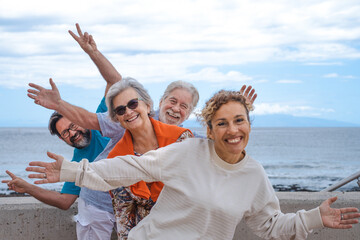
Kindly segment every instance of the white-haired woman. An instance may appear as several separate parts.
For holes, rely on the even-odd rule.
[[[251,129],[249,119],[249,114],[244,97],[237,92],[229,91],[220,91],[209,100],[202,111],[202,117],[207,126],[208,139],[191,139],[149,152],[138,158],[133,156],[123,156],[90,164],[85,160],[80,163],[72,163],[63,160],[61,156],[53,154],[48,155],[57,161],[52,163],[38,162],[33,162],[29,165],[41,167],[30,167],[26,170],[42,173],[40,174],[29,174],[30,178],[42,178],[45,172],[48,178],[36,182],[41,183],[64,181],[75,181],[76,185],[89,187],[97,190],[111,189],[118,186],[128,186],[139,180],[152,181],[162,181],[165,185],[155,205],[148,216],[130,231],[129,239],[232,239],[237,225],[244,218],[247,224],[258,236],[268,239],[305,239],[311,230],[322,226],[343,229],[352,227],[360,216],[356,208],[346,208],[334,209],[329,206],[337,198],[331,198],[325,201],[318,207],[309,211],[298,211],[297,213],[283,214],[280,209],[278,200],[270,182],[262,166],[248,155],[245,150]]]
[[[143,86],[137,80],[130,78],[124,78],[123,80],[114,84],[109,90],[106,96],[106,103],[108,107],[111,120],[115,122],[119,122],[126,130],[124,135],[109,153],[108,158],[124,155],[130,155],[140,156],[147,152],[187,138],[192,137],[192,133],[188,130],[177,126],[165,124],[155,120],[149,116],[154,116],[153,107],[153,103],[149,95]],[[116,189],[112,189],[110,193],[112,200],[117,228],[118,239],[127,239],[129,231],[139,223],[144,217],[148,215],[163,187],[163,183],[157,182],[146,183],[142,181],[126,187],[120,187]]]

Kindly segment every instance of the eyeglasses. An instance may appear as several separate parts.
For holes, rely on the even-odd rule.
[[[78,127],[79,126],[73,123],[71,123],[68,129],[63,130],[60,135],[62,135],[60,136],[64,139],[68,137],[69,137],[70,133],[69,131],[71,130],[73,131],[77,129]]]
[[[114,113],[118,115],[119,116],[124,115],[126,111],[126,107],[127,107],[132,110],[137,108],[138,106],[138,104],[141,99],[137,98],[130,100],[127,104],[126,106],[122,105],[119,106],[114,109]]]

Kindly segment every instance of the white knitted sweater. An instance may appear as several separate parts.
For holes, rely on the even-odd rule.
[[[156,204],[151,211],[129,234],[129,239],[188,239],[232,239],[238,223],[244,218],[247,224],[258,236],[269,239],[305,239],[312,229],[322,227],[320,212],[318,208],[308,211],[301,210],[296,213],[284,214],[280,211],[279,203],[271,184],[262,166],[248,155],[237,164],[229,164],[218,157],[214,149],[213,141],[205,139],[188,139],[181,143],[175,143],[163,148],[146,153],[140,157],[132,156],[122,156],[111,159],[97,161],[90,164],[86,159],[79,163],[64,161],[61,170],[61,181],[75,181],[76,185],[102,191],[109,190],[122,186],[129,186],[141,180],[148,182],[161,181],[165,184]]]

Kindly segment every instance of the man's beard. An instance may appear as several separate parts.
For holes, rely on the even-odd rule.
[[[90,146],[89,145],[91,141],[91,133],[89,129],[87,129],[83,131],[77,131],[70,139],[71,144],[72,142],[72,146],[78,149],[82,149],[88,146]],[[81,140],[74,142],[74,141],[80,133],[82,136]]]
[[[179,125],[183,122],[181,122],[181,117],[180,113],[174,113],[170,108],[165,111],[160,111],[159,117],[160,118],[158,119],[167,124],[174,125]],[[174,118],[176,119],[171,118],[171,116],[167,116],[167,114],[177,117],[178,117],[178,119]]]

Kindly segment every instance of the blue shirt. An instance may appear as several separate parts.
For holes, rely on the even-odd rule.
[[[106,104],[105,97],[103,97],[96,111],[96,113],[103,113],[107,112],[107,108]]]
[[[109,138],[105,137],[102,136],[99,131],[95,130],[91,130],[91,141],[89,145],[85,148],[81,149],[76,149],[75,147],[73,157],[71,161],[75,161],[78,162],[82,160],[84,158],[88,159],[90,163],[91,162],[94,161],[97,156],[102,152],[109,141]],[[75,195],[79,195],[80,193],[81,188],[77,186],[76,186],[74,182],[65,182],[61,191],[61,193],[71,194]],[[107,111],[107,108],[105,102],[105,98],[103,98],[97,109],[97,113],[98,111],[100,112]]]

